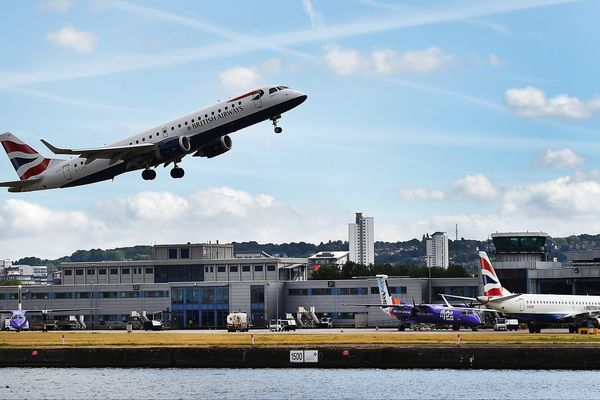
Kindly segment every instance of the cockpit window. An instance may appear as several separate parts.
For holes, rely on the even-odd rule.
[[[278,91],[279,90],[288,89],[288,87],[286,86],[277,86]]]
[[[269,94],[271,94],[275,93],[278,89],[274,87],[269,89]]]

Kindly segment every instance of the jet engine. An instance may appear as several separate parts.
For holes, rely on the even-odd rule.
[[[227,135],[225,135],[212,141],[207,144],[199,149],[194,155],[195,156],[211,158],[222,154],[230,150],[232,146],[232,139]]]
[[[189,137],[185,136],[181,136],[181,137],[169,139],[158,145],[156,151],[156,155],[158,159],[167,161],[169,160],[178,159],[183,156],[191,149]]]

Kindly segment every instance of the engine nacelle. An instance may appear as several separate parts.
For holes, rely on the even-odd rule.
[[[216,139],[204,146],[199,149],[195,155],[196,156],[211,158],[222,154],[230,150],[232,146],[232,139],[227,135],[225,135]]]
[[[191,147],[189,138],[186,136],[180,136],[182,137],[169,139],[158,145],[158,147],[156,150],[156,156],[158,159],[167,161],[170,160],[177,159],[189,152]]]

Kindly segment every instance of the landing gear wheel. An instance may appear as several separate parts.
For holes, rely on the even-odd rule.
[[[142,178],[145,180],[152,180],[156,178],[156,171],[151,169],[145,169],[142,173]]]
[[[174,167],[170,172],[171,177],[177,179],[181,178],[183,177],[185,172],[184,171],[182,168],[178,167]]]
[[[281,115],[277,115],[277,116],[271,118],[272,123],[274,127],[274,132],[278,134],[281,133],[282,133],[282,128],[277,126],[278,121],[281,117]]]

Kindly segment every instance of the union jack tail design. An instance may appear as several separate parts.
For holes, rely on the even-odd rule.
[[[53,160],[44,157],[31,147],[20,140],[15,136],[8,132],[7,132],[0,135],[0,141],[18,175],[21,180],[26,180],[32,177],[40,174],[46,170]]]
[[[480,262],[480,266],[482,274],[483,283],[484,295],[490,297],[498,297],[507,296],[512,293],[503,288],[489,259],[486,253],[487,252],[479,251]]]

